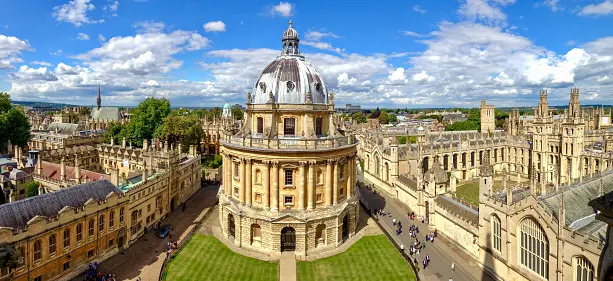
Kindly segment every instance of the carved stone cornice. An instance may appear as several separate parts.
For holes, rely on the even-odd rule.
[[[307,165],[308,163],[308,161],[299,161],[299,165],[302,167]]]
[[[275,166],[275,168],[279,166],[279,161],[270,161],[270,163],[271,163],[274,168]]]

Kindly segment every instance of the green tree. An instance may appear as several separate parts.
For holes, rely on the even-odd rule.
[[[119,124],[121,123],[115,122],[111,122],[108,126],[107,131],[103,134],[102,141],[105,143],[110,143],[112,138],[114,141],[114,143],[119,144],[123,137],[123,131],[126,126]]]
[[[30,131],[30,127],[28,119],[22,111],[11,105],[10,96],[6,93],[0,93],[0,151],[5,151],[9,142],[13,145],[17,145],[24,148],[31,136]]]
[[[371,113],[369,117],[370,118],[372,119],[379,118],[379,117],[381,113],[380,109],[379,108],[378,106],[376,109],[376,110]]]
[[[396,114],[392,113],[388,113],[387,122],[390,123],[395,123],[397,122],[397,118]]]
[[[39,190],[40,182],[36,181],[32,181],[26,185],[26,197],[28,198],[33,197],[39,195]],[[43,191],[44,193],[44,188]]]
[[[211,118],[216,118],[221,117],[222,113],[222,109],[219,107],[215,107],[208,111],[207,113],[210,119]]]
[[[202,166],[206,167],[207,168],[215,169],[221,167],[222,165],[222,160],[223,160],[221,155],[207,155],[202,158]]]
[[[156,136],[171,143],[181,143],[183,152],[187,151],[190,145],[199,143],[203,136],[203,133],[201,121],[198,117],[194,115],[180,116],[173,113],[164,119],[164,122],[160,128],[159,133],[156,133]]]
[[[351,114],[351,118],[357,122],[358,123],[365,123],[367,122],[367,118],[365,114],[364,114],[360,111],[358,112],[354,112],[356,113]]]
[[[237,120],[242,120],[244,116],[243,110],[239,107],[232,107],[232,114],[234,119]]]
[[[387,124],[388,122],[388,113],[386,111],[382,111],[378,117],[380,125],[381,124]]]
[[[139,104],[137,108],[132,113],[131,120],[122,131],[122,134],[137,147],[142,147],[144,139],[152,139],[154,135],[160,133],[164,120],[170,113],[170,102],[166,99],[157,99],[152,97],[147,99]]]
[[[479,123],[472,121],[468,121],[456,122],[450,125],[445,128],[445,131],[455,131],[474,130],[478,130],[480,125]]]

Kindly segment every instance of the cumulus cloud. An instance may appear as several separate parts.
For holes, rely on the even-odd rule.
[[[413,11],[415,11],[415,12],[423,14],[427,13],[427,10],[421,8],[420,5],[414,5],[413,7]]]
[[[98,40],[98,41],[102,42],[106,41],[106,39],[102,34],[98,34],[97,38]]]
[[[404,68],[397,68],[388,76],[388,80],[392,83],[401,83],[399,84],[407,83],[408,81],[408,79],[406,79],[405,72]]]
[[[165,24],[163,22],[147,21],[141,21],[143,22],[138,22],[133,25],[134,28],[140,33],[155,33],[160,32],[165,28]]]
[[[344,72],[340,74],[339,75],[337,78],[338,87],[340,88],[352,86],[356,84],[357,80],[356,78],[349,78],[349,75],[346,73]]]
[[[15,73],[10,75],[10,79],[17,80],[29,81],[34,80],[53,81],[57,81],[58,79],[54,74],[47,69],[47,67],[33,68],[28,67],[27,65],[24,65],[19,68],[19,71]]]
[[[275,15],[281,15],[279,16],[287,17],[292,16],[293,13],[294,5],[290,3],[286,2],[281,2],[277,5],[273,6],[270,10],[270,14],[274,16]]]
[[[214,21],[212,22],[208,22],[202,26],[206,32],[222,32],[226,31],[226,27],[224,23],[221,21]]]
[[[84,33],[78,33],[78,36],[75,38],[78,40],[90,40],[90,39],[89,35],[88,35]]]
[[[310,31],[309,31],[305,34],[305,39],[310,40],[316,41],[320,41],[321,39],[326,37],[333,38],[339,38],[339,36],[331,32]]]
[[[23,61],[20,56],[22,52],[27,51],[33,50],[27,41],[18,38],[13,36],[7,36],[0,34],[0,70],[4,69],[13,68],[13,63],[18,63]]]
[[[487,21],[493,23],[506,21],[507,17],[497,6],[491,5],[485,0],[465,0],[458,11],[460,15],[464,16],[471,19],[475,19]]]
[[[431,82],[435,80],[435,78],[427,73],[425,70],[422,70],[422,71],[413,75],[412,78],[413,81],[422,83],[427,82]]]
[[[597,4],[591,4],[586,6],[581,10],[579,14],[585,16],[601,16],[611,14],[613,14],[613,1],[611,0],[607,0]]]
[[[58,21],[71,23],[77,27],[87,23],[99,23],[104,21],[102,20],[93,20],[88,17],[87,12],[95,9],[94,5],[89,2],[92,0],[73,0],[68,3],[54,7],[52,14],[54,18]]]

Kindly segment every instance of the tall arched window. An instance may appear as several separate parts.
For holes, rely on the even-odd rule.
[[[56,236],[55,234],[51,234],[48,239],[49,239],[49,255],[52,255],[56,253]]]
[[[64,230],[63,235],[63,247],[66,248],[70,246],[70,228],[69,230],[68,228]]]
[[[501,239],[501,222],[499,218],[495,215],[492,215],[491,219],[492,231],[492,243],[493,249],[499,252],[501,252],[501,244],[502,246]]]
[[[103,213],[102,215],[99,216],[99,231],[102,232],[104,231],[105,222],[105,218]]]
[[[33,257],[34,261],[37,261],[41,260],[42,256],[42,243],[40,239],[34,242],[33,249]]]
[[[541,226],[533,219],[528,218],[521,221],[520,252],[520,258],[521,264],[534,272],[547,280],[549,267],[548,265],[549,251],[549,247],[548,240]]]
[[[78,225],[77,223],[76,230],[76,238],[77,242],[80,242],[82,239],[83,225],[84,224],[80,223]]]
[[[90,219],[89,223],[88,224],[88,234],[89,236],[93,236],[94,235],[94,231],[95,223],[94,219]]]
[[[580,281],[593,281],[595,280],[594,271],[594,266],[584,257],[577,257],[574,259],[575,267],[576,267],[575,274],[575,279],[573,280]]]

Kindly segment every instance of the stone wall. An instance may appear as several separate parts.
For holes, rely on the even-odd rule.
[[[438,232],[459,246],[473,257],[473,258],[478,259],[479,255],[478,232],[478,226],[467,223],[465,219],[458,216],[438,206],[435,206],[435,227],[438,231]]]

